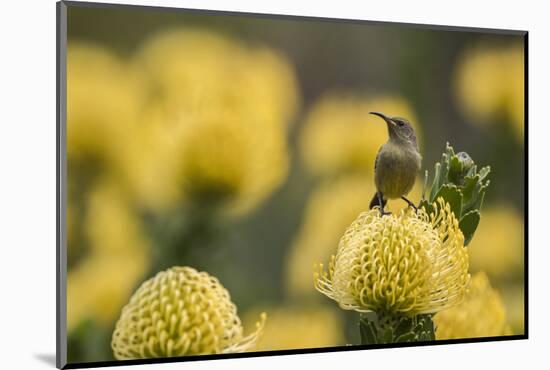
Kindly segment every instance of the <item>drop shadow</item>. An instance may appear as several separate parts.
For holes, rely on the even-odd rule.
[[[47,354],[34,354],[34,357],[39,360],[46,364],[51,366],[54,367],[56,366],[56,355],[54,354],[49,353]]]

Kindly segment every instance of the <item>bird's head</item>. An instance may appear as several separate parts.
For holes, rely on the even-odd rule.
[[[399,117],[389,117],[381,113],[377,112],[371,112],[369,113],[382,118],[387,124],[390,141],[393,141],[400,144],[408,144],[418,148],[417,140],[415,132],[413,128],[407,119]]]

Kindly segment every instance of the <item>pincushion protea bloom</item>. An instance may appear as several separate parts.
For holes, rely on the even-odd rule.
[[[464,301],[459,305],[448,310],[443,311],[436,314],[433,319],[436,326],[436,339],[452,339],[496,336],[512,334],[511,329],[507,323],[505,306],[498,291],[492,288],[487,276],[484,272],[480,272],[474,275],[469,286],[469,290]]]
[[[359,213],[367,208],[372,198],[372,194],[376,191],[371,177],[360,175],[350,175],[341,176],[333,181],[326,181],[314,191],[308,201],[304,214],[301,227],[292,245],[288,255],[286,271],[288,292],[295,298],[309,298],[314,296],[318,298],[317,292],[311,288],[311,269],[304,269],[304,266],[311,266],[312,261],[322,261],[329,258],[345,230],[356,218]],[[409,199],[420,199],[422,184],[417,184],[408,195]],[[403,206],[397,202],[389,202],[385,208],[395,212]]]
[[[434,204],[434,212],[428,215],[423,208],[415,212],[409,209],[387,216],[381,216],[378,208],[362,213],[350,226],[340,241],[336,255],[331,257],[328,273],[321,265],[315,275],[315,286],[319,291],[337,302],[344,309],[362,312],[374,311],[412,316],[420,314],[434,313],[462,302],[469,280],[467,251],[464,247],[464,239],[457,220],[448,205],[440,197]]]
[[[240,352],[253,349],[262,330],[266,317],[263,313],[255,332],[247,336],[243,336],[243,328],[239,319],[236,306],[232,303],[228,292],[217,279],[204,272],[199,272],[189,267],[173,267],[160,273],[143,283],[131,298],[129,303],[123,308],[121,316],[116,325],[112,340],[112,348],[116,359],[129,359]]]

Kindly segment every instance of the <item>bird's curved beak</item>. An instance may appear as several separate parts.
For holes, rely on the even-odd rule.
[[[389,126],[395,126],[395,124],[390,118],[383,114],[378,112],[369,112],[370,114],[375,115],[382,118],[388,125]]]

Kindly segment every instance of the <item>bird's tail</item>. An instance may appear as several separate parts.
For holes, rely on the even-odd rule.
[[[387,202],[387,199],[384,199],[382,195],[380,198],[382,199],[382,203],[381,205],[379,199],[378,194],[380,193],[376,192],[373,197],[370,203],[369,208],[370,209],[372,209],[377,206],[380,206],[381,209],[384,209]]]

